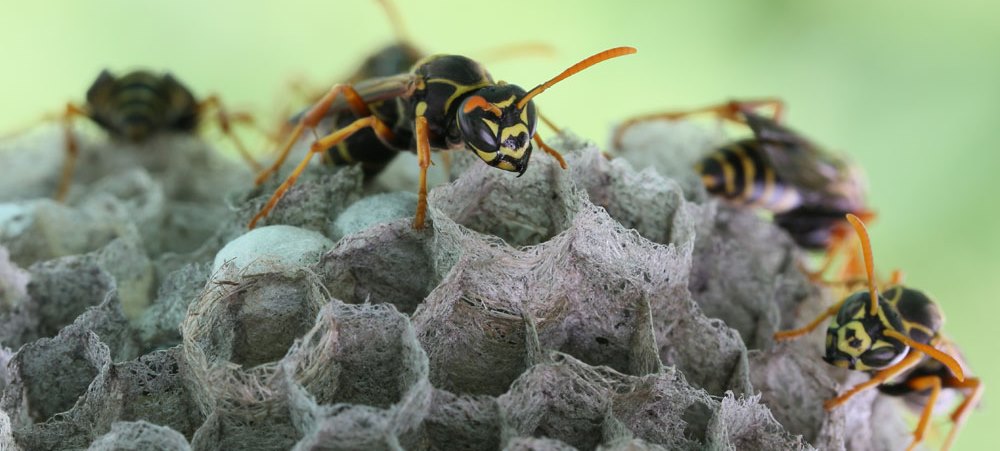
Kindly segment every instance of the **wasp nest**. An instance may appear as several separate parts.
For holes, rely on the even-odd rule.
[[[415,196],[410,192],[372,193],[385,186],[414,186],[415,166],[400,164],[369,185],[358,168],[317,169],[303,176],[259,229],[247,233],[244,226],[277,184],[256,188],[196,139],[168,138],[138,148],[92,141],[83,146],[78,181],[67,205],[38,199],[54,190],[61,148],[57,133],[2,144],[6,168],[36,153],[43,169],[15,174],[0,206],[0,359],[4,360],[0,449],[334,450],[393,449],[623,450],[628,449],[897,449],[909,441],[908,433],[892,403],[869,392],[828,413],[821,403],[856,378],[821,362],[819,336],[776,346],[770,335],[814,315],[831,301],[795,268],[799,253],[785,234],[752,213],[731,210],[707,198],[690,163],[723,139],[718,132],[685,123],[637,125],[626,137],[621,158],[608,159],[592,145],[567,135],[554,145],[566,151],[568,171],[539,151],[522,178],[500,171],[460,154],[450,165],[455,180],[430,191],[428,229],[411,229]]]

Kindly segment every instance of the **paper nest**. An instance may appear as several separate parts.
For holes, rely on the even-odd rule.
[[[27,172],[4,183],[0,217],[0,359],[9,363],[1,374],[0,449],[195,450],[504,449],[511,450],[902,449],[910,435],[895,404],[871,392],[827,413],[821,403],[863,376],[834,369],[820,360],[820,335],[778,346],[770,338],[774,331],[803,323],[832,301],[796,269],[798,252],[786,235],[751,212],[734,211],[708,199],[690,168],[693,161],[724,139],[717,131],[686,123],[640,125],[627,135],[621,158],[609,160],[594,146],[568,135],[551,143],[565,152],[569,171],[538,151],[523,177],[496,170],[461,152],[452,156],[453,181],[431,190],[428,229],[413,230],[413,193],[371,194],[380,186],[415,186],[416,166],[407,154],[375,183],[364,183],[358,168],[312,168],[285,197],[259,230],[247,234],[244,226],[278,182],[251,189],[250,177],[194,138],[168,137],[141,148],[88,140],[83,147],[77,185],[67,205],[36,199],[54,190],[61,150],[58,131],[0,145],[10,168],[35,151],[48,156],[49,171]]]

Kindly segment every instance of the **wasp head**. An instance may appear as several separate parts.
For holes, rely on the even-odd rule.
[[[866,371],[883,369],[898,362],[907,354],[909,346],[894,338],[885,335],[886,330],[903,331],[903,324],[897,313],[889,307],[885,299],[879,294],[878,307],[874,315],[870,311],[870,292],[866,290],[854,293],[845,300],[836,317],[831,323],[827,331],[825,361],[838,367],[854,370]]]
[[[526,91],[516,85],[502,84],[480,89],[463,101],[458,112],[458,123],[464,143],[489,165],[505,170],[522,174],[527,168],[532,150],[531,140],[535,133],[537,118],[534,102],[529,101],[521,108],[518,101],[526,95]]]

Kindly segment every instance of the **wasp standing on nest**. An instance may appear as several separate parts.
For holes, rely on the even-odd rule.
[[[715,150],[696,165],[695,169],[700,175],[707,192],[735,206],[745,208],[760,208],[773,212],[775,224],[784,229],[799,246],[808,250],[827,250],[827,256],[820,269],[812,274],[816,278],[826,271],[851,233],[843,215],[850,213],[869,219],[875,216],[867,207],[864,197],[865,185],[860,169],[822,150],[809,140],[780,124],[784,103],[776,99],[750,101],[735,101],[689,111],[661,113],[633,118],[623,123],[615,132],[614,143],[619,149],[621,139],[627,129],[637,123],[655,120],[676,120],[695,114],[708,113],[749,127],[755,136],[727,144]],[[845,275],[855,275],[860,269],[857,259],[848,258],[844,268]],[[771,118],[758,114],[755,110],[765,107],[774,108]]]
[[[167,132],[191,133],[195,130],[209,109],[214,108],[221,129],[234,143],[241,155],[254,170],[261,169],[231,129],[231,122],[253,122],[247,114],[230,115],[223,107],[218,97],[213,95],[201,101],[197,100],[189,89],[168,73],[158,74],[142,70],[132,71],[118,78],[105,69],[87,90],[86,103],[82,106],[67,102],[65,111],[58,116],[63,122],[67,155],[55,197],[59,201],[64,200],[73,177],[78,150],[78,145],[72,129],[73,119],[80,116],[88,118],[102,128],[114,139],[137,143],[142,142],[157,134]]]
[[[437,55],[426,57],[416,64],[410,73],[366,80],[355,84],[338,84],[301,117],[275,163],[258,177],[257,184],[262,183],[280,168],[291,148],[306,128],[313,129],[328,112],[351,114],[350,119],[339,119],[336,123],[350,122],[313,143],[307,155],[248,224],[251,229],[270,212],[288,189],[294,184],[313,156],[342,143],[349,149],[358,144],[351,136],[363,130],[371,130],[382,144],[392,149],[417,151],[420,168],[420,186],[414,228],[423,228],[427,205],[427,170],[431,163],[430,148],[442,150],[468,148],[490,166],[521,174],[526,170],[532,151],[532,141],[566,167],[560,154],[545,144],[536,133],[537,114],[532,99],[560,81],[602,61],[634,53],[634,47],[619,47],[595,54],[574,65],[552,79],[526,92],[520,87],[502,82],[496,83],[482,65],[466,57],[454,55]],[[351,156],[364,153],[349,151]]]
[[[827,317],[835,316],[827,331],[825,361],[838,367],[872,373],[871,379],[855,386],[824,404],[827,410],[835,408],[862,391],[877,386],[883,394],[904,397],[913,404],[923,406],[910,449],[921,442],[940,391],[946,387],[964,393],[964,400],[952,413],[950,418],[954,425],[945,440],[944,449],[949,449],[959,429],[982,395],[983,386],[978,378],[966,378],[963,366],[956,358],[940,349],[945,348],[955,354],[953,347],[940,332],[944,318],[937,305],[925,294],[917,290],[894,284],[880,294],[875,283],[870,241],[862,220],[849,214],[847,219],[856,231],[861,242],[869,289],[855,292],[827,310],[803,328],[775,333],[775,340],[786,340],[807,334],[820,325]]]
[[[376,0],[387,16],[395,34],[395,42],[386,45],[366,58],[355,72],[346,78],[346,83],[355,84],[372,78],[393,76],[409,71],[428,54],[413,43],[399,12],[390,0]],[[324,155],[324,161],[335,166],[358,164],[367,178],[373,177],[382,171],[400,153],[397,149],[382,143],[371,130],[361,131],[352,138],[350,147],[342,142]],[[524,42],[482,52],[502,57],[517,54],[529,53],[543,55],[553,55],[553,50],[548,45],[532,42]],[[300,81],[293,84],[293,90],[314,104],[327,91],[313,92]],[[347,126],[357,117],[341,114],[337,111],[329,111],[325,117],[331,117],[335,129]],[[284,123],[278,136],[290,133],[290,126],[300,119],[304,112]],[[558,128],[544,117],[539,114],[540,119],[558,133]]]

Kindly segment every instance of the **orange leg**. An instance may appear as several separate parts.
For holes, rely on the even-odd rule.
[[[835,315],[840,309],[846,300],[846,297],[845,299],[830,307],[807,325],[801,328],[797,329],[776,332],[773,337],[777,341],[782,341],[798,337],[809,333],[815,329],[825,320],[829,317]]]
[[[542,150],[556,159],[562,169],[567,169],[567,165],[560,153],[543,142],[539,135],[536,133],[533,138]]]
[[[855,395],[865,390],[875,387],[915,366],[921,361],[924,356],[922,352],[911,349],[905,358],[896,364],[886,368],[873,375],[868,381],[858,384],[842,394],[824,402],[824,409],[830,410],[842,404]]]
[[[423,116],[418,116],[415,121],[417,153],[420,170],[418,199],[418,203],[413,225],[413,229],[421,229],[425,227],[425,219],[427,207],[427,170],[432,163],[431,159],[427,119]]]
[[[922,412],[917,426],[913,433],[914,437],[907,449],[909,451],[913,450],[922,440],[930,419],[935,404],[938,396],[941,390],[941,378],[935,375],[930,375],[916,378],[908,382],[909,387],[917,391],[922,391],[930,389],[931,391]]]
[[[266,204],[252,219],[248,225],[248,229],[253,229],[259,221],[267,216],[287,191],[292,187],[306,167],[314,154],[324,152],[364,128],[372,128],[377,134],[389,132],[388,127],[375,116],[369,116],[358,119],[349,125],[338,130],[318,140],[312,145],[308,154],[295,169],[276,190]]]
[[[949,381],[948,388],[968,389],[972,391],[966,394],[965,398],[961,404],[955,409],[950,418],[954,425],[950,430],[942,447],[942,451],[947,451],[951,446],[957,436],[958,431],[964,423],[972,409],[978,405],[983,393],[984,387],[981,383],[979,378],[971,377],[962,382],[954,381]]]
[[[253,118],[247,113],[240,113],[230,114],[223,105],[217,95],[212,95],[199,103],[198,110],[200,114],[211,108],[215,108],[216,112],[216,119],[222,132],[231,140],[241,156],[254,172],[260,171],[261,166],[251,155],[237,135],[231,130],[231,123],[235,122],[250,123],[254,122]]]
[[[358,92],[350,84],[339,84],[334,86],[299,120],[285,144],[281,150],[278,158],[270,167],[259,173],[255,181],[257,185],[263,184],[268,178],[279,170],[288,156],[294,143],[299,139],[306,128],[313,129],[318,124],[337,98],[341,95],[345,97],[350,107],[356,116],[362,117],[371,116],[370,111]]]
[[[63,202],[67,196],[75,170],[76,162],[78,155],[78,144],[73,133],[72,124],[74,117],[81,116],[87,117],[88,113],[82,108],[71,103],[67,103],[62,119],[64,129],[66,158],[61,173],[60,179],[55,196],[55,200],[59,202]]]
[[[613,139],[613,145],[617,148],[621,148],[621,141],[627,129],[639,123],[660,120],[678,120],[692,115],[709,113],[715,115],[721,119],[727,120],[741,124],[746,124],[741,115],[741,111],[753,110],[764,107],[770,107],[774,110],[772,117],[776,122],[780,122],[784,113],[784,102],[776,98],[766,98],[749,101],[732,101],[684,111],[662,112],[638,116],[625,121],[616,129]]]

